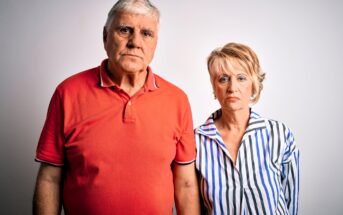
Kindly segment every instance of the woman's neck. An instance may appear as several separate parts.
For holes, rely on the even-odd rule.
[[[245,109],[234,111],[222,109],[222,113],[216,124],[217,128],[220,130],[224,129],[227,130],[234,130],[242,132],[246,132],[245,131],[248,125],[250,114],[250,109],[248,108],[249,109]]]

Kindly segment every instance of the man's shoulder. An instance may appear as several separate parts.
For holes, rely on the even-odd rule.
[[[160,76],[156,74],[154,74],[157,86],[160,89],[171,94],[178,95],[178,96],[187,97],[186,93],[179,87],[169,81],[168,81]]]
[[[92,85],[95,85],[99,83],[99,66],[93,68],[82,71],[71,76],[62,81],[57,87],[58,89],[63,90],[73,89],[77,88],[78,89]]]

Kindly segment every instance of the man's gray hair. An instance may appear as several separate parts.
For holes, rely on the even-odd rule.
[[[113,19],[115,18],[118,13],[125,12],[144,15],[150,15],[156,19],[157,23],[159,23],[160,15],[160,13],[158,9],[148,0],[118,0],[108,13],[108,16],[105,24],[105,28],[108,29],[108,28],[111,24]]]

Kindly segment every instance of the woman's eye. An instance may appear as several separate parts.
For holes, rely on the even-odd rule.
[[[238,76],[237,80],[240,81],[246,81],[247,80],[246,76],[241,75],[239,76]]]
[[[223,75],[219,77],[219,83],[226,83],[230,81],[230,79],[227,75]]]

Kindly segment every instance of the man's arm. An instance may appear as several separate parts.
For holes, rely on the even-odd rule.
[[[37,178],[34,196],[33,201],[33,215],[40,215],[49,214],[54,215],[61,214],[61,184],[62,168],[43,163],[41,163]]]
[[[196,215],[200,214],[199,193],[197,180],[195,170],[194,162],[187,165],[182,165],[175,163],[173,167],[174,182],[175,198],[175,202],[178,215]]]

